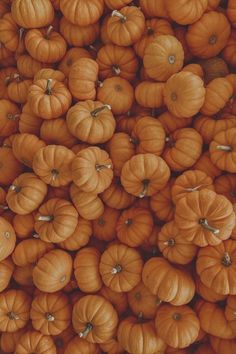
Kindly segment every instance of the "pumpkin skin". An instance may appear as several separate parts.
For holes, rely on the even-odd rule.
[[[52,5],[49,0],[43,0],[39,2],[35,8],[35,2],[31,0],[14,0],[11,7],[11,11],[13,18],[18,25],[24,28],[38,28],[43,27],[49,25],[53,21],[54,15],[54,10]]]
[[[62,145],[68,148],[72,148],[75,144],[77,140],[70,132],[64,118],[55,118],[57,119],[48,120],[44,120],[41,126],[40,131],[40,138],[48,145]]]
[[[170,171],[167,165],[164,160],[160,157],[153,154],[146,153],[148,154],[138,154],[134,156],[124,164],[121,174],[121,182],[125,190],[129,193],[135,196],[142,198],[145,196],[150,196],[163,188],[166,184],[170,176]]]
[[[189,26],[186,37],[187,43],[193,55],[205,59],[213,57],[219,54],[226,44],[230,34],[230,24],[225,15],[222,13],[214,11],[211,11],[206,13],[197,21],[193,24]],[[209,23],[211,24],[209,27]]]
[[[70,255],[66,252],[58,249],[47,252],[43,257],[42,256],[35,267],[33,271],[33,281],[35,286],[40,290],[44,292],[53,293],[60,290],[69,283],[71,276],[73,263],[72,265],[72,259]]]
[[[140,6],[143,12],[149,17],[160,17],[167,18],[168,16],[164,0],[158,0],[154,3],[153,4],[152,0],[140,0]]]
[[[115,244],[109,246],[106,251],[104,251],[101,257],[99,266],[99,270],[104,284],[112,290],[116,292],[127,292],[133,289],[141,280],[141,275],[143,264],[142,260],[139,253],[134,249],[122,244]]]
[[[24,33],[24,30],[21,30],[15,22],[13,18],[11,13],[6,13],[0,20],[0,27],[1,43],[8,49],[13,52],[21,53],[25,51],[24,45],[24,41],[23,37]]]
[[[140,282],[136,287],[129,292],[128,293],[128,302],[133,314],[144,319],[152,319],[155,317],[158,306],[160,306],[161,302],[161,301],[158,297],[154,295],[146,288],[142,282]]]
[[[134,101],[134,90],[130,83],[126,80],[120,77],[112,77],[104,80],[102,84],[97,91],[97,99],[100,101],[110,105],[113,113],[116,115],[120,115],[128,112],[131,108]]]
[[[232,26],[235,28],[236,26],[236,9],[235,4],[233,0],[229,0],[227,5],[227,9],[226,12],[227,16],[230,21]]]
[[[235,193],[236,189],[236,176],[232,174],[226,174],[221,176],[220,176],[214,181],[214,185],[216,193],[221,194],[227,197],[231,202],[232,203],[236,203],[236,197]]]
[[[116,312],[113,306],[105,299],[101,296],[97,295],[88,295],[83,297],[75,303],[73,308],[72,319],[73,326],[75,330],[78,334],[80,338],[86,339],[89,343],[102,343],[113,338],[115,334],[118,321],[118,317]]]
[[[161,114],[161,115],[158,116],[158,120],[162,125],[166,132],[168,134],[172,133],[178,129],[186,127],[190,125],[192,121],[192,117],[184,119],[177,117],[172,114],[168,111],[166,111]]]
[[[0,98],[3,99],[9,99],[8,92],[8,86],[11,81],[14,74],[17,74],[18,70],[14,67],[8,67],[1,70],[0,71]]]
[[[46,203],[42,204],[38,210],[38,212],[35,217],[35,230],[38,234],[41,240],[47,242],[61,242],[65,240],[73,234],[76,228],[78,221],[78,214],[72,203],[66,200],[58,198],[52,198],[54,199],[49,199]]]
[[[202,79],[204,79],[204,72],[201,66],[201,65],[193,63],[189,64],[183,67],[182,71],[188,71],[198,76]]]
[[[142,82],[136,86],[135,91],[135,98],[138,103],[139,104],[144,107],[149,108],[158,108],[164,105],[163,98],[164,84],[159,82],[144,81]]]
[[[214,165],[211,160],[209,151],[205,151],[201,156],[197,162],[196,162],[192,168],[194,170],[200,170],[208,174],[213,179],[221,175],[221,170]]]
[[[141,37],[144,31],[145,27],[145,18],[142,12],[137,7],[133,6],[124,6],[120,11],[114,10],[111,15],[108,21],[107,26],[107,34],[109,39],[113,43],[117,45],[127,47],[137,42]]]
[[[97,54],[97,58],[96,60],[99,66],[99,76],[101,80],[115,76],[119,76],[129,81],[131,81],[135,79],[138,68],[139,67],[137,58],[133,49],[131,48],[122,47],[112,44],[106,44],[105,46],[101,47]]]
[[[174,212],[175,206],[172,200],[171,195],[171,189],[174,182],[174,179],[170,179],[170,180],[166,185],[165,187],[155,194],[151,196],[150,203],[150,207],[151,209],[159,220],[168,221],[172,220],[174,216]]]
[[[16,133],[18,129],[19,118],[19,114],[20,112],[17,106],[17,105],[10,101],[5,99],[1,99],[0,102],[1,117],[0,124],[1,137],[7,137],[12,134]]]
[[[23,173],[14,180],[9,188],[6,199],[8,204],[9,208],[16,213],[21,215],[25,215],[30,213],[38,208],[42,202],[46,195],[47,191],[47,187],[45,183],[38,178],[35,174],[31,173]]]
[[[13,251],[15,247],[16,241],[16,235],[14,230],[11,224],[6,220],[2,217],[0,217],[0,233],[1,241],[0,258],[0,262],[6,259]]]
[[[200,277],[196,275],[195,279],[196,291],[205,301],[212,302],[224,301],[226,298],[226,296],[224,295],[218,294],[210,288],[205,285],[201,282]]]
[[[197,247],[191,243],[185,240],[184,236],[180,233],[178,228],[174,221],[170,221],[163,226],[158,234],[157,239],[157,244],[159,249],[162,253],[163,257],[165,257],[170,262],[184,265],[190,263],[193,259],[197,253]]]
[[[117,237],[121,243],[125,244],[131,247],[137,247],[141,245],[150,235],[152,231],[153,227],[153,219],[151,214],[149,210],[147,210],[140,208],[133,207],[123,211],[118,221],[117,222],[116,227]]]
[[[74,272],[77,283],[79,289],[85,293],[96,293],[101,289],[102,285],[102,281],[99,272],[100,252],[96,248],[90,247],[85,247],[77,253],[74,262]]]
[[[58,81],[50,79],[42,79],[36,81],[29,89],[28,100],[30,107],[35,115],[40,117],[44,119],[50,119],[57,118],[61,116],[66,113],[70,106],[72,98],[70,92],[64,84]]]
[[[179,306],[177,307],[169,304],[165,304],[158,308],[155,323],[156,328],[160,337],[169,345],[174,348],[183,348],[187,347],[191,344],[197,339],[200,328],[199,320],[195,312],[188,306]],[[162,324],[165,320],[166,326],[162,326]]]
[[[235,296],[228,296],[227,299],[227,301],[225,309],[225,315],[226,319],[229,323],[230,327],[231,327],[234,334],[236,333],[235,320],[235,307],[236,305],[235,300]]]
[[[193,280],[189,274],[185,270],[181,268],[177,268],[171,265],[168,261],[163,258],[157,257],[151,258],[144,264],[142,275],[142,280],[145,286],[149,289],[151,293],[158,296],[162,301],[169,302],[173,305],[180,306],[186,304],[190,302],[194,295],[195,291],[195,286]]]
[[[65,186],[69,184],[72,180],[72,176],[71,167],[75,154],[69,149],[63,146],[59,145],[48,145],[37,152],[34,157],[33,162],[33,170],[45,183],[50,185],[54,187]]]
[[[11,259],[12,258],[8,257],[0,262],[0,292],[4,291],[8,286],[10,282],[14,269],[14,264]]]
[[[15,74],[12,79],[7,88],[8,95],[9,99],[19,104],[23,104],[26,103],[29,89],[32,83],[32,81],[27,79],[26,80],[22,78],[19,74]]]
[[[6,332],[2,333],[0,342],[1,348],[6,353],[10,353],[14,352],[17,344],[22,335],[27,331],[27,328],[23,328],[15,332]]]
[[[43,121],[44,120],[34,114],[31,109],[29,103],[27,102],[23,107],[20,115],[19,124],[19,132],[22,133],[27,133],[37,135],[39,135],[41,125]]]
[[[4,213],[5,211],[9,209],[6,203],[6,192],[1,186],[0,188],[0,215]]]
[[[202,16],[206,10],[208,5],[208,1],[206,0],[202,0],[197,2],[193,1],[183,0],[177,3],[173,3],[173,1],[169,0],[167,0],[165,4],[168,14],[172,20],[181,25],[188,25],[193,23],[199,20]]]
[[[68,83],[70,91],[75,98],[79,100],[94,100],[96,96],[96,92],[95,85],[98,78],[98,64],[93,59],[87,58],[80,58],[73,64],[70,70],[69,75],[69,79]]]
[[[236,339],[224,339],[214,336],[210,336],[210,342],[213,349],[214,349],[216,354],[229,354],[234,352],[236,347],[235,340]]]
[[[33,273],[34,264],[29,264],[27,265],[22,267],[16,266],[13,274],[13,278],[16,283],[21,286],[28,287],[32,289],[33,285],[32,273]]]
[[[119,9],[132,2],[131,0],[104,0],[106,6],[110,9]]]
[[[104,343],[100,344],[100,348],[104,351],[109,354],[123,354],[124,350],[120,344],[116,339],[112,339]]]
[[[96,220],[95,219],[92,223],[93,229],[93,236],[102,241],[111,241],[116,238],[116,227],[120,214],[119,210],[113,208],[105,207],[104,213]]]
[[[184,198],[187,194],[204,189],[206,189],[214,191],[213,181],[211,177],[206,174],[205,172],[198,170],[190,170],[183,172],[180,176],[176,178],[172,187],[171,192],[172,198],[174,203],[176,204],[180,199]],[[224,193],[219,193],[222,194]]]
[[[188,241],[192,242],[198,246],[203,247],[210,245],[219,245],[222,240],[228,239],[235,224],[234,211],[232,214],[232,205],[226,197],[217,194],[213,191],[203,189],[203,190],[188,194],[184,198],[180,199],[176,205],[175,221],[180,231]]]
[[[34,330],[31,330],[24,333],[19,340],[16,346],[15,353],[16,354],[20,354],[31,353],[35,352],[39,354],[45,354],[43,353],[51,354],[55,354],[58,352],[57,351],[52,338],[50,336],[46,336],[39,332]]]
[[[144,354],[142,353],[149,354],[158,352],[162,352],[165,350],[166,346],[163,340],[156,335],[154,323],[150,321],[143,323],[139,323],[137,318],[130,316],[120,322],[118,329],[117,334],[118,341],[124,349],[131,353]],[[135,341],[132,339],[134,338],[138,339]]]
[[[236,241],[232,240],[227,240],[216,246],[208,246],[204,248],[199,251],[196,263],[196,269],[199,276],[203,284],[207,286],[212,288],[212,290],[221,295],[235,295],[236,291],[235,285],[231,280],[234,275],[235,271],[235,257]],[[211,263],[209,263],[209,259],[211,259]]]
[[[75,62],[76,61],[81,58],[91,58],[91,56],[89,52],[86,49],[82,48],[78,48],[74,47],[76,48],[70,48],[66,53],[62,60],[60,62],[58,66],[58,69],[62,72],[63,72],[66,77],[70,76],[69,75],[70,70],[72,66]]]
[[[42,68],[41,70],[37,70],[37,71],[34,76],[34,82],[41,79],[53,79],[58,81],[63,82],[65,81],[65,77],[64,73],[58,70],[56,70],[49,68]]]
[[[220,77],[225,77],[229,74],[229,70],[227,65],[225,61],[222,58],[218,57],[214,57],[209,59],[200,61],[200,64],[204,72],[204,80],[206,84],[207,84],[214,79]]]
[[[100,354],[101,352],[97,344],[91,343],[84,339],[77,337],[75,337],[68,343],[65,349],[64,354],[69,354],[73,353],[80,354],[84,353],[89,354]]]
[[[170,35],[159,35],[146,47],[143,60],[144,67],[149,77],[158,81],[167,81],[170,77],[172,75],[181,70],[183,66],[184,57],[184,53],[182,45],[174,36]]]
[[[164,87],[163,96],[164,94],[164,101],[169,111],[177,117],[186,118],[192,117],[194,115],[199,112],[204,103],[205,97],[205,91],[203,80],[198,76],[190,72],[183,71],[178,73],[171,76],[167,81]]]
[[[1,305],[0,308],[0,316],[1,320],[0,329],[3,332],[14,332],[26,326],[26,325],[29,320],[31,302],[31,298],[28,294],[21,290],[9,290],[0,294]]]
[[[71,319],[71,309],[67,296],[59,292],[54,294],[41,293],[36,296],[33,301],[31,307],[30,313],[30,317],[32,321],[32,325],[34,329],[40,332],[45,335],[57,335],[64,331],[70,325]]]
[[[112,182],[108,188],[100,195],[103,201],[107,206],[111,208],[118,209],[118,210],[127,208],[132,205],[133,202],[135,197],[126,192],[122,186],[119,178],[115,176]]]
[[[235,157],[236,157],[235,150],[235,146],[236,128],[230,128],[216,134],[210,145],[209,149],[211,161],[220,169],[231,173],[235,173],[236,172],[236,168]]]
[[[104,4],[103,1],[99,0],[75,0],[77,1],[71,0],[61,0],[60,3],[60,9],[64,16],[72,23],[81,26],[86,26],[90,24],[96,23],[99,20],[103,13]],[[83,16],[81,16],[81,13],[83,13]]]
[[[111,183],[113,176],[112,166],[112,162],[109,157],[106,151],[101,149],[98,147],[93,146],[82,150],[77,154],[71,165],[73,181],[82,191],[97,194],[103,192]]]
[[[182,171],[192,166],[196,163],[200,156],[202,151],[202,147],[203,143],[202,138],[196,130],[192,128],[183,128],[175,131],[173,134],[169,135],[167,142],[166,147],[162,155],[165,161],[168,165],[173,171]]]
[[[124,292],[116,292],[105,286],[103,286],[99,292],[99,295],[101,295],[106,299],[112,304],[119,315],[122,315],[127,309],[128,305],[127,294]]]
[[[113,115],[111,111],[111,107],[98,101],[87,100],[87,101],[78,103],[74,106],[70,108],[67,114],[66,120],[70,133],[78,139],[84,142],[91,144],[98,144],[103,143],[111,139],[113,135],[115,130],[116,122]]]
[[[31,57],[30,55],[22,54],[17,59],[17,68],[19,72],[20,75],[24,77],[32,80],[37,73],[39,71],[44,67],[47,65],[45,64],[44,64]]]

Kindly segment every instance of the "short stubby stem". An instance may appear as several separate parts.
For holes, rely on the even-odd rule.
[[[201,226],[209,231],[211,231],[214,235],[219,234],[220,230],[209,225],[208,220],[205,218],[201,218],[200,220],[199,218],[199,223]]]
[[[208,42],[208,43],[212,45],[216,44],[217,40],[217,36],[218,35],[214,34],[210,36]]]
[[[21,114],[10,114],[10,112],[7,116],[8,119],[11,120],[15,121],[19,119],[20,115]]]
[[[143,186],[143,190],[142,191],[139,195],[139,198],[145,198],[143,197],[147,196],[148,192],[148,188],[150,183],[150,180],[146,180],[148,179],[142,181]]]
[[[173,315],[173,319],[177,321],[179,321],[181,318],[181,314],[179,313],[174,313]]]
[[[101,164],[96,164],[95,167],[97,172],[98,170],[98,172],[104,169],[111,169],[112,168],[112,164],[103,164],[99,165]]]
[[[20,318],[17,314],[12,311],[8,312],[10,313],[7,313],[8,318],[11,320],[19,320]]]
[[[120,75],[121,71],[121,70],[118,65],[113,65],[112,68],[113,73],[117,74],[115,75]]]
[[[224,266],[228,267],[232,265],[232,261],[230,256],[228,252],[225,252],[223,258],[222,256],[222,260],[221,262]]]
[[[32,236],[33,238],[38,239],[40,238],[38,234],[34,233]]]
[[[99,113],[106,109],[111,110],[111,106],[107,104],[105,104],[101,106],[90,112],[90,113],[92,117],[96,117],[100,114]]]
[[[199,190],[202,186],[203,188],[203,185],[199,185],[195,187],[184,188],[186,189],[184,190],[188,192],[193,192]]]
[[[116,17],[115,16],[119,18],[122,23],[123,23],[127,20],[126,16],[125,16],[120,12],[116,10],[114,10],[111,15],[112,17]]]
[[[86,337],[90,332],[93,328],[93,325],[91,323],[87,323],[86,326],[82,332],[79,332],[79,337],[82,338],[86,338]]]
[[[52,180],[55,181],[57,178],[59,174],[59,171],[55,169],[54,168],[51,172],[52,176]]]
[[[125,220],[125,225],[129,226],[132,225],[133,221],[131,218],[129,218]]]
[[[43,221],[50,222],[54,220],[54,216],[52,215],[41,215],[38,217],[38,221]]]
[[[1,204],[0,205],[0,210],[8,210],[9,208],[7,205]]]
[[[50,39],[50,35],[54,30],[53,26],[51,24],[48,28],[46,33],[45,38],[49,40]]]
[[[12,185],[9,187],[9,190],[14,191],[14,192],[19,193],[21,191],[21,187],[20,186]]]
[[[171,247],[174,247],[175,245],[175,240],[172,238],[167,241],[165,243],[164,241],[164,245]]]
[[[15,73],[16,74],[12,74],[14,75],[12,76],[15,81],[17,82],[21,82],[22,80],[21,76],[19,74]]]
[[[155,32],[153,28],[149,26],[147,28],[147,32],[146,32],[148,36],[154,35]]]
[[[113,274],[117,274],[121,272],[122,272],[122,266],[118,264],[117,265],[116,264],[114,268],[113,266],[111,273]]]
[[[170,55],[168,58],[168,63],[170,64],[174,64],[176,60],[176,59],[175,55]]]
[[[46,320],[50,322],[51,322],[55,321],[55,317],[51,314],[50,313],[46,313],[45,316]]]
[[[52,95],[52,79],[48,79],[47,82],[47,84],[45,94],[50,95]]]
[[[228,145],[217,145],[216,149],[220,151],[229,152],[233,151],[232,150],[232,147]]]

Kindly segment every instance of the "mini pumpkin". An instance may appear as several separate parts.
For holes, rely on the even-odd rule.
[[[205,151],[200,157],[197,162],[196,162],[192,168],[194,170],[200,170],[206,173],[211,177],[214,179],[215,178],[220,175],[221,175],[221,170],[214,165],[211,160],[209,151]]]
[[[6,13],[0,20],[0,27],[1,43],[3,43],[6,48],[13,52],[20,53],[24,52],[25,48],[24,47],[24,30],[23,28],[19,28],[15,21],[14,20],[11,13]]]
[[[65,349],[64,354],[70,354],[74,353],[78,354],[82,354],[83,352],[87,354],[100,354],[100,350],[97,344],[91,343],[84,339],[77,336],[70,341],[68,343]]]
[[[226,299],[226,295],[222,295],[215,292],[212,288],[207,286],[202,283],[199,276],[197,274],[195,278],[196,291],[205,301],[212,302],[216,302],[223,301]]]
[[[23,104],[26,103],[28,95],[29,89],[32,83],[32,80],[26,79],[25,79],[17,73],[15,74],[14,74],[10,82],[7,87],[7,91],[9,99],[19,104]]]
[[[14,268],[14,264],[11,259],[12,258],[8,257],[0,262],[0,292],[4,291],[8,286],[10,282],[11,278],[13,274]]]
[[[100,195],[103,201],[108,207],[120,210],[120,209],[124,209],[130,206],[133,202],[135,197],[126,192],[122,186],[119,177],[114,177],[113,181],[112,182],[108,188]]]
[[[102,0],[75,0],[77,1],[71,0],[61,0],[60,3],[60,9],[65,17],[71,22],[74,24],[81,26],[86,26],[90,24],[96,23],[102,15],[103,14],[103,10],[104,4]],[[81,14],[82,13],[85,15],[81,16]]]
[[[201,18],[204,13],[206,10],[208,5],[208,1],[206,0],[201,0],[197,2],[194,1],[182,0],[180,2],[176,3],[170,0],[167,0],[165,4],[168,14],[172,20],[181,25],[188,25],[194,23]]]
[[[149,108],[159,108],[163,106],[164,102],[163,96],[164,88],[164,83],[158,82],[147,81],[143,81],[137,85],[135,89],[135,98],[138,104],[139,104],[144,107]]]
[[[8,137],[8,136],[17,132],[18,128],[20,113],[20,112],[16,104],[10,101],[5,99],[1,99],[0,102],[1,117],[0,124],[1,137]]]
[[[0,181],[1,185],[7,185],[11,184],[16,177],[23,171],[23,165],[15,158],[11,148],[5,147],[1,147],[0,150],[0,162],[1,160],[0,167]]]
[[[229,0],[227,6],[227,16],[231,23],[234,28],[236,27],[236,8],[235,4],[233,0]]]
[[[175,205],[174,204],[172,200],[171,191],[174,181],[173,177],[169,182],[168,182],[165,187],[155,194],[151,196],[150,203],[150,207],[151,209],[159,220],[168,221],[172,220],[174,216]]]
[[[19,132],[22,133],[26,133],[38,135],[39,134],[41,125],[43,121],[44,120],[34,114],[31,109],[29,103],[27,102],[23,107],[20,115],[19,124]]]
[[[0,257],[0,261],[2,261],[8,257],[13,251],[15,247],[16,241],[16,235],[14,230],[11,224],[6,220],[2,217],[0,217],[0,230],[1,242]]]
[[[227,197],[231,202],[232,203],[236,203],[236,176],[233,174],[225,174],[221,176],[220,176],[214,181],[214,185],[216,193],[221,194]]]
[[[55,118],[57,119],[48,120],[44,120],[41,126],[40,131],[40,138],[48,145],[61,145],[68,148],[72,148],[75,144],[77,140],[70,132],[66,123],[66,120],[63,118]]]
[[[39,353],[43,353],[44,350],[47,354],[56,354],[57,352],[56,347],[54,344],[53,340],[50,336],[46,336],[39,332],[34,330],[29,330],[24,333],[19,340],[16,346],[15,353],[15,354],[32,353],[34,352]]]
[[[86,49],[82,48],[73,47],[68,50],[63,58],[60,62],[58,66],[58,69],[62,72],[63,72],[66,77],[70,76],[69,75],[70,70],[73,64],[79,59],[84,57],[85,58],[91,58],[91,56],[89,52]]]
[[[93,236],[97,238],[99,240],[106,241],[110,241],[116,238],[116,227],[118,220],[120,216],[120,213],[118,209],[107,207],[105,207],[104,212],[100,217],[92,222],[93,232]]]

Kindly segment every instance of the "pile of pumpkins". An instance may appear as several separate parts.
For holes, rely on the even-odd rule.
[[[236,352],[236,0],[0,0],[0,284],[0,353],[29,354],[232,354]]]

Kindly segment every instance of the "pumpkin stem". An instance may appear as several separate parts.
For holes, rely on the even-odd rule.
[[[216,149],[222,151],[228,152],[232,151],[232,147],[227,145],[217,145]]]
[[[121,70],[118,65],[114,65],[112,66],[112,70],[116,75],[120,75],[121,71]]]
[[[91,323],[87,323],[85,329],[81,332],[79,333],[79,337],[81,338],[85,338],[93,328],[93,325]]]
[[[220,230],[213,227],[208,224],[208,220],[205,218],[203,218],[199,220],[199,224],[206,229],[212,232],[214,235],[219,234]]]
[[[111,15],[112,17],[116,17],[115,16],[119,18],[122,23],[126,22],[127,19],[126,16],[125,16],[120,12],[118,10],[114,10]]]
[[[54,220],[54,216],[52,215],[40,215],[37,220],[40,221],[46,221],[50,222]]]
[[[148,180],[144,180],[142,181],[143,185],[143,189],[141,193],[139,194],[139,198],[144,198],[147,194],[150,181]]]
[[[167,241],[165,243],[164,241],[164,245],[171,247],[174,247],[175,245],[175,240],[172,238]]]
[[[11,237],[10,232],[6,231],[6,233],[5,231],[3,235],[6,239],[10,239],[10,235]]]
[[[17,82],[21,82],[22,80],[21,76],[19,74],[15,73],[16,74],[13,74],[12,78]]]
[[[19,320],[20,318],[17,314],[12,311],[11,311],[7,313],[8,318],[11,320]]]
[[[176,60],[176,59],[175,55],[170,55],[168,58],[168,63],[170,64],[174,64]]]
[[[45,316],[46,320],[50,322],[51,322],[55,321],[55,317],[49,313],[46,313]]]
[[[224,266],[229,267],[231,264],[232,266],[232,261],[230,256],[228,252],[225,252],[221,262]]]
[[[99,80],[97,80],[96,83],[96,87],[103,87],[103,82]]]
[[[109,110],[111,110],[111,106],[107,104],[105,104],[101,106],[90,112],[91,116],[93,117],[97,117],[99,113],[103,111],[103,110],[107,108]]]
[[[21,187],[20,186],[12,185],[9,187],[9,190],[14,191],[14,192],[19,193],[21,191]]]
[[[147,28],[147,35],[149,36],[154,35],[155,32],[153,28],[149,26]]]
[[[131,137],[129,140],[132,144],[137,145],[139,145],[140,142],[139,139],[136,139]]]
[[[88,47],[88,48],[97,53],[97,49],[94,45],[90,44]]]
[[[131,218],[127,218],[129,219],[125,220],[125,225],[129,226],[132,225],[133,221]]]
[[[105,164],[99,165],[101,164],[96,164],[95,167],[97,172],[98,170],[98,172],[104,169],[111,169],[112,168],[112,164]]]
[[[36,233],[32,235],[33,238],[38,239],[40,238],[38,234],[36,234]]]
[[[214,34],[210,36],[208,42],[208,43],[212,45],[216,44],[217,40],[217,36],[218,35]]]
[[[20,28],[19,31],[19,41],[22,41],[24,32],[25,32],[25,29],[24,28]]]
[[[21,114],[13,114],[9,113],[7,116],[7,117],[9,120],[13,120],[14,121],[19,119],[20,115]]]
[[[47,82],[46,91],[44,92],[48,95],[52,95],[52,86],[51,88],[52,84],[52,79],[48,79]]]
[[[8,210],[10,208],[8,206],[1,204],[0,205],[0,209],[4,210]]]
[[[173,319],[177,321],[179,321],[181,318],[182,317],[180,313],[174,313],[173,315]]]
[[[50,38],[50,36],[54,29],[52,25],[51,24],[48,28],[46,33],[45,38],[49,40]]]
[[[136,300],[141,300],[141,294],[142,293],[138,292],[137,293],[136,292],[134,296]]]
[[[113,274],[117,274],[121,272],[122,272],[122,266],[118,264],[113,268],[112,269],[111,273]]]
[[[197,185],[199,186],[186,188],[184,189],[188,192],[192,192],[196,191],[200,188],[204,186],[202,185]]]
[[[54,168],[51,172],[52,176],[52,180],[55,181],[59,174],[59,171],[55,169]]]

